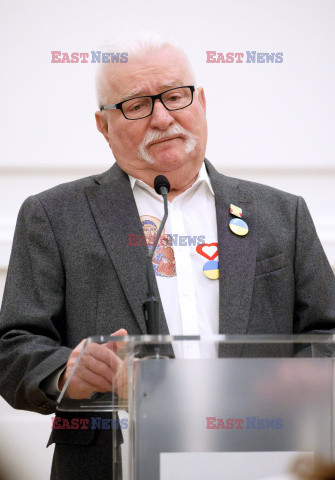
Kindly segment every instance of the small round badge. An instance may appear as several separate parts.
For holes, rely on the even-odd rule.
[[[233,233],[239,236],[244,236],[248,233],[249,229],[247,223],[241,219],[239,218],[234,218],[230,221],[229,226],[229,227]]]
[[[207,278],[212,279],[218,279],[219,277],[219,262],[215,260],[211,260],[211,261],[206,262],[203,267],[203,272]]]

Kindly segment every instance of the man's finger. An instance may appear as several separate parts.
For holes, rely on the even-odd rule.
[[[82,384],[87,384],[93,387],[94,391],[102,392],[103,393],[108,391],[112,391],[113,385],[111,378],[109,380],[102,376],[97,373],[93,372],[89,369],[83,368],[79,373],[78,371],[78,376]]]
[[[109,342],[105,345],[112,350],[116,353],[117,353],[122,349],[124,348],[127,342],[121,341],[112,342]],[[116,336],[127,336],[128,334],[128,332],[124,329],[120,329],[110,335],[111,337]]]
[[[97,352],[99,354],[93,354],[87,355],[82,363],[82,367],[106,379],[107,381],[112,382],[116,373],[119,369],[123,362],[110,350],[105,347]]]

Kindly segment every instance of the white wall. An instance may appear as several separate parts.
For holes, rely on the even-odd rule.
[[[209,140],[207,156],[222,172],[272,185],[304,196],[311,210],[321,239],[331,263],[335,267],[335,228],[334,99],[335,70],[333,60],[335,3],[331,0],[195,0],[161,2],[129,0],[125,2],[60,0],[56,2],[41,0],[13,0],[9,3],[2,0],[0,4],[2,15],[0,34],[0,65],[4,68],[0,78],[1,106],[0,127],[0,291],[1,295],[18,208],[26,196],[62,182],[108,169],[112,161],[111,153],[102,137],[96,132],[94,119],[95,103],[92,64],[51,64],[51,50],[91,52],[98,49],[100,42],[125,28],[159,30],[170,34],[187,50],[194,65],[199,83],[205,87],[208,105]],[[16,449],[18,467],[26,466],[26,474],[20,478],[47,479],[51,451],[46,452],[44,448],[50,430],[49,419],[38,415],[15,412],[0,402],[0,450]],[[225,53],[252,50],[260,52],[283,52],[284,63],[279,64],[206,64],[206,53],[209,49]],[[36,455],[26,464],[24,457],[32,446]],[[2,433],[11,438],[11,442],[1,440]]]

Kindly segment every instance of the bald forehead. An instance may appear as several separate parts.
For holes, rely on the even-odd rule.
[[[105,80],[108,83],[110,94],[109,102],[114,103],[139,95],[155,94],[170,88],[185,85],[190,85],[194,84],[193,74],[188,59],[185,54],[177,49],[171,47],[167,47],[157,51],[149,51],[144,55],[133,57],[129,57],[128,63],[120,64],[111,64],[106,67]]]

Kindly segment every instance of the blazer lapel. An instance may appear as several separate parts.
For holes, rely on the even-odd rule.
[[[148,288],[146,274],[146,258],[148,251],[146,246],[129,246],[129,234],[136,234],[143,238],[143,231],[128,177],[116,163],[106,174],[95,176],[96,186],[86,188],[86,192],[92,213],[106,249],[116,270],[119,279],[138,325],[143,333],[147,333],[142,307]],[[160,305],[160,321],[162,334],[168,334],[168,329],[159,294],[156,280],[154,277],[155,293]]]
[[[241,334],[246,333],[252,295],[257,251],[257,216],[251,194],[240,187],[240,180],[223,176],[216,171],[206,159],[206,165],[211,181],[215,196],[218,236],[219,262],[220,267],[219,288],[220,292],[219,329],[219,334]],[[234,234],[229,227],[229,222],[233,217],[230,213],[230,203],[242,208],[242,219],[248,224],[249,230],[248,234],[242,237]]]

